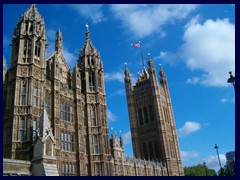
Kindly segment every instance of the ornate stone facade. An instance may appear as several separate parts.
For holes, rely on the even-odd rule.
[[[171,102],[169,88],[168,90],[167,80],[163,70],[160,67],[160,84],[158,83],[154,64],[149,53],[148,64],[148,70],[143,65],[143,70],[140,74],[135,86],[132,85],[132,80],[126,63],[125,72],[125,84],[127,99],[130,123],[131,132],[134,156],[137,158],[155,161],[160,161],[166,164],[168,175],[174,176],[175,175],[180,176],[184,175],[182,166],[175,125]]]
[[[4,175],[11,175],[15,173],[8,170],[9,164],[14,163],[14,160],[22,160],[29,168],[29,172],[23,174],[39,175],[38,167],[44,167],[50,171],[57,168],[57,174],[64,176],[70,176],[75,175],[82,176],[88,176],[130,175],[134,176],[157,175],[163,176],[170,175],[167,169],[166,163],[162,162],[158,158],[155,162],[148,160],[141,160],[142,156],[135,156],[136,158],[125,157],[123,140],[120,136],[120,140],[112,134],[111,139],[109,139],[108,123],[106,109],[106,97],[104,83],[104,77],[103,64],[98,51],[93,45],[91,41],[88,25],[86,31],[86,41],[79,53],[78,61],[72,72],[70,69],[64,57],[63,50],[63,38],[60,28],[56,34],[55,45],[55,51],[48,57],[46,57],[47,40],[45,26],[43,18],[38,11],[36,5],[31,5],[19,19],[13,33],[11,64],[6,76],[4,88],[4,122],[3,155],[6,159]],[[42,125],[42,118],[46,116],[46,112],[50,123],[44,131]],[[44,137],[38,134],[40,132],[44,133],[48,132]],[[180,167],[173,164],[171,168]],[[54,168],[50,167],[49,164],[53,164]],[[136,144],[133,139],[135,149]],[[180,154],[178,159],[180,164]],[[43,164],[39,166],[40,161]]]

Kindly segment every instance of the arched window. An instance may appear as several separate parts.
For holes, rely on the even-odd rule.
[[[34,88],[34,100],[33,98],[34,102],[33,100],[33,106],[36,107],[37,107],[38,101],[38,89],[36,85]]]
[[[99,153],[98,148],[98,139],[97,135],[93,135],[93,140],[94,150],[94,154],[98,154]]]
[[[94,77],[94,72],[90,72],[89,75],[89,87],[94,87],[95,86]]]
[[[22,86],[22,103],[20,104],[25,105],[26,105],[26,85],[25,82]]]
[[[25,118],[22,116],[20,120],[19,129],[19,138],[22,142],[25,138]]]
[[[142,110],[140,108],[138,109],[139,121],[140,125],[143,125],[143,121]]]
[[[148,124],[149,123],[148,112],[146,107],[144,107],[144,115],[145,123]]]
[[[95,109],[96,108],[92,107],[92,126],[97,126],[96,113]]]
[[[40,56],[40,49],[41,45],[40,41],[36,41],[35,48],[35,56],[41,57]]]
[[[153,109],[151,105],[149,105],[149,109],[150,121],[153,122],[154,120],[154,116]]]

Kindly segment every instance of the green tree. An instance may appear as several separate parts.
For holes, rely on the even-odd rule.
[[[184,170],[185,176],[216,176],[216,174],[215,170],[211,169],[210,169],[206,166],[202,164],[199,164],[195,166],[184,167]]]

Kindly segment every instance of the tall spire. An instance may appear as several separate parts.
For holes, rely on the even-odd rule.
[[[62,50],[63,42],[62,43],[63,39],[62,41],[63,37],[62,39],[62,33],[59,27],[57,34],[56,32],[55,46],[55,50],[59,53],[63,51]]]
[[[51,133],[52,135],[52,131],[49,118],[48,117],[47,111],[46,110],[44,104],[41,106],[43,106],[42,109],[42,113],[39,123],[39,133],[40,137],[44,138],[46,136]]]
[[[89,26],[87,22],[86,27],[86,34],[85,32],[86,36],[86,40],[89,41],[90,41],[90,37]]]

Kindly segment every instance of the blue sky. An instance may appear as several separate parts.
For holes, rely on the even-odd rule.
[[[118,136],[121,129],[125,142],[125,154],[132,156],[132,151],[128,113],[124,85],[124,65],[126,61],[133,78],[137,79],[137,72],[142,70],[139,50],[130,45],[141,41],[144,58],[147,62],[147,53],[150,53],[158,72],[161,63],[167,77],[170,91],[182,158],[184,166],[196,165],[205,161],[208,167],[218,169],[218,163],[214,147],[215,143],[219,146],[219,151],[222,164],[225,164],[225,153],[235,149],[235,95],[233,87],[226,82],[229,77],[228,71],[232,71],[235,76],[235,6],[230,4],[220,5],[185,5],[103,5],[49,5],[40,4],[36,6],[44,18],[46,27],[48,44],[47,55],[51,54],[54,49],[54,41],[56,33],[59,27],[63,33],[64,55],[71,69],[75,66],[79,52],[85,41],[85,25],[88,21],[92,42],[100,52],[104,66],[109,128],[111,134],[111,127]],[[12,33],[17,23],[18,17],[29,7],[28,3],[19,5],[3,5],[3,52],[9,68],[10,64],[11,43]]]

